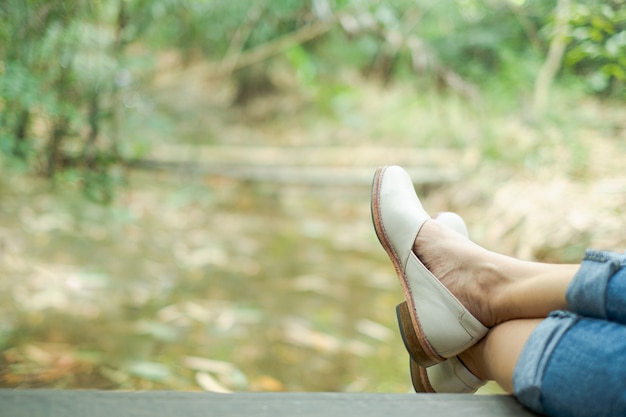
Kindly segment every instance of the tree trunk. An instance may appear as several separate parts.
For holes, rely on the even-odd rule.
[[[570,0],[559,0],[556,7],[556,12],[554,34],[549,49],[547,57],[537,76],[534,92],[533,107],[533,115],[535,120],[539,120],[543,115],[548,104],[549,92],[555,76],[560,68],[567,43],[568,26],[570,15]]]
[[[61,116],[55,121],[48,144],[47,159],[47,165],[46,176],[51,179],[54,177],[60,156],[60,145],[67,132],[69,124],[69,119],[65,116]]]
[[[15,141],[13,145],[13,155],[23,160],[26,158],[26,138],[30,121],[30,111],[27,109],[23,109],[19,114],[17,123],[15,129],[14,135]]]
[[[93,170],[96,166],[96,144],[99,133],[100,109],[99,95],[95,90],[90,99],[88,117],[89,129],[83,150],[82,157],[88,170]]]

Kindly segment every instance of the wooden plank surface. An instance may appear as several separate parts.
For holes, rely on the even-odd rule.
[[[358,417],[384,416],[389,417],[448,416],[481,417],[509,416],[518,417],[535,415],[519,404],[513,397],[502,395],[408,394],[298,393],[243,393],[229,394],[149,391],[143,392],[93,391],[29,390],[0,390],[0,417],[163,417],[182,416],[186,417],[215,416],[285,417],[289,416]]]

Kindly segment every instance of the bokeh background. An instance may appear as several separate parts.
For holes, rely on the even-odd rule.
[[[175,390],[408,392],[408,359],[396,329],[394,306],[403,299],[394,271],[372,230],[369,209],[370,180],[377,165],[398,164],[408,169],[428,211],[458,211],[467,221],[471,238],[488,248],[526,259],[554,262],[578,262],[585,247],[626,250],[626,7],[623,1],[443,0],[117,0],[113,1],[4,0],[0,5],[0,387],[9,388],[171,389]]]

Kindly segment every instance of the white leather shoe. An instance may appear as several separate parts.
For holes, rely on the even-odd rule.
[[[487,382],[480,379],[473,375],[458,358],[457,356],[450,358],[429,367],[424,367],[418,364],[413,358],[414,343],[417,339],[411,329],[404,329],[401,321],[399,320],[400,327],[403,341],[410,357],[410,374],[412,383],[416,392],[429,393],[473,393]],[[408,317],[408,307],[406,301],[395,307],[399,318],[403,315]],[[407,330],[412,332],[407,334]]]
[[[377,236],[393,263],[401,283],[408,308],[408,313],[416,338],[413,359],[420,366],[427,367],[454,356],[472,346],[486,334],[488,329],[469,312],[461,303],[422,263],[411,249],[422,226],[430,217],[423,208],[415,192],[412,181],[406,171],[397,166],[379,167],[374,175],[371,203],[372,217]]]
[[[444,225],[450,229],[455,231],[462,236],[467,239],[469,239],[469,233],[466,226],[465,222],[461,216],[453,212],[440,212],[435,219],[438,222]]]
[[[487,382],[480,379],[471,373],[457,357],[453,357],[427,368],[422,367],[410,357],[410,374],[413,387],[417,393],[474,393]],[[437,221],[455,231],[465,238],[470,238],[464,221],[459,215],[449,212],[443,212],[436,217]],[[400,330],[405,346],[411,357],[413,348],[410,340],[416,340],[415,335],[406,335],[407,332],[413,332],[412,326],[405,326],[399,321]],[[396,307],[399,317],[408,315],[408,307],[405,301]],[[403,314],[399,314],[402,310],[407,311]]]
[[[453,357],[440,363],[427,368],[419,366],[416,362],[411,359],[410,364],[411,379],[416,392],[425,393],[449,393],[472,394],[476,392],[479,388],[486,384],[486,381],[481,380],[471,373],[457,357]]]

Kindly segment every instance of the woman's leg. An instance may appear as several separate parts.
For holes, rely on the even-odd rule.
[[[413,250],[430,271],[484,324],[493,328],[483,340],[459,356],[476,377],[495,380],[531,409],[553,416],[626,416],[626,276],[626,255],[588,250],[581,265],[553,265],[521,261],[492,252],[450,233],[434,222],[426,222],[418,234]],[[543,318],[550,310],[567,309],[571,311],[555,311],[543,320],[528,320],[533,317]]]
[[[568,303],[573,312],[557,311],[552,313],[544,320],[513,320],[495,326],[482,341],[459,356],[462,361],[478,378],[495,380],[506,390],[515,393],[519,400],[533,410],[553,416],[626,416],[626,307],[626,255],[588,250],[578,271],[566,291]]]
[[[413,250],[430,271],[459,299],[472,314],[488,327],[511,320],[523,318],[544,318],[553,310],[569,310],[586,317],[604,319],[626,324],[626,254],[589,250],[585,254],[582,264],[551,264],[523,261],[487,250],[434,221],[427,221],[419,232]]]
[[[550,311],[567,308],[566,291],[580,266],[576,264],[562,265],[523,261],[487,250],[434,221],[427,221],[418,233],[413,250],[430,271],[456,296],[475,317],[488,327],[510,320],[524,318],[545,318]]]
[[[626,416],[626,326],[613,322],[583,317],[570,312],[558,311],[551,313],[545,320],[514,320],[495,326],[483,340],[460,355],[462,362],[478,377],[494,380],[509,392],[514,392],[520,402],[533,410],[553,417],[602,416]]]
[[[519,319],[505,322],[496,326],[490,330],[486,337],[466,351],[460,354],[459,358],[472,373],[481,380],[487,380],[496,381],[506,392],[513,393],[513,373],[518,359],[523,348],[531,334],[542,320],[538,319]]]

